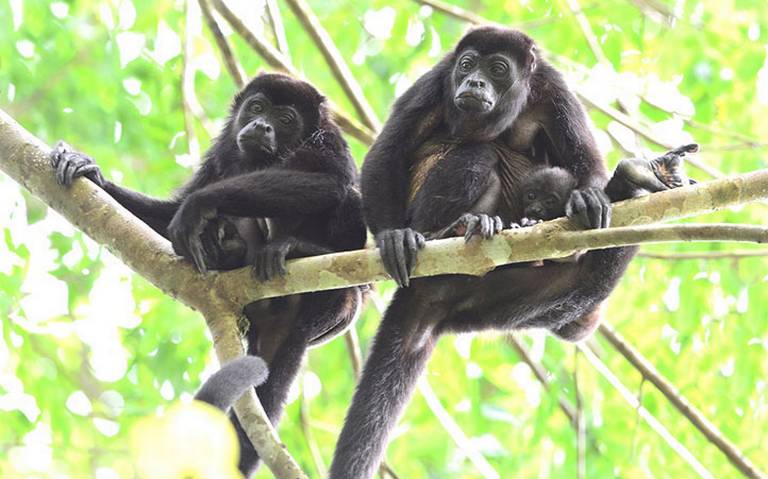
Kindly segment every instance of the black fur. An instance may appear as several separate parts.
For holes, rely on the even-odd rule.
[[[495,27],[482,27],[468,33],[450,53],[400,97],[363,165],[362,182],[365,216],[379,246],[386,268],[401,286],[384,315],[338,441],[330,475],[331,479],[366,479],[372,477],[384,453],[389,435],[403,410],[438,338],[444,333],[543,327],[569,339],[580,339],[570,326],[583,320],[596,324],[598,307],[616,285],[636,249],[618,248],[586,253],[578,263],[554,263],[536,267],[513,265],[498,268],[482,278],[454,275],[408,280],[424,235],[432,237],[450,233],[490,236],[497,231],[496,217],[506,224],[522,217],[521,183],[536,168],[558,166],[575,178],[574,190],[567,199],[568,213],[590,227],[607,227],[610,219],[610,201],[604,190],[608,177],[582,107],[553,67],[537,57],[533,41],[521,32]],[[626,199],[640,193],[642,185],[616,180],[609,190],[611,200]],[[494,59],[515,64],[508,71],[511,79],[489,78]],[[479,53],[464,68],[456,64],[469,49]]]
[[[249,388],[262,384],[268,378],[268,369],[263,359],[255,356],[244,356],[225,364],[204,383],[196,394],[195,399],[208,403],[226,412]]]
[[[158,232],[171,240],[176,252],[193,260],[199,269],[230,269],[252,264],[256,279],[266,280],[285,273],[285,259],[363,248],[366,240],[360,197],[355,185],[356,171],[346,143],[330,117],[325,100],[311,85],[282,74],[262,74],[251,81],[234,99],[226,125],[206,155],[204,163],[189,182],[170,200],[159,200],[131,191],[104,179],[92,159],[60,143],[53,152],[52,161],[60,182],[68,186],[77,176],[85,176],[98,184],[125,207]],[[261,356],[269,363],[270,375],[266,382],[257,388],[257,393],[271,421],[277,425],[289,387],[296,375],[308,347],[323,343],[341,333],[356,319],[361,305],[363,288],[352,288],[298,295],[254,302],[244,309],[250,324],[247,334],[248,354]],[[248,477],[258,464],[258,456],[233,416],[240,437],[241,451],[240,470]],[[294,121],[283,125],[288,115]]]

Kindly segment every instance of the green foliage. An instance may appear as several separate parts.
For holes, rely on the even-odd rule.
[[[137,421],[190,396],[214,367],[208,334],[199,316],[166,297],[5,177],[0,177],[0,423],[0,477],[136,477],[129,449],[129,432]],[[36,135],[52,143],[62,138],[97,158],[107,176],[142,192],[165,197],[190,175],[195,152],[187,143],[192,132],[205,148],[226,113],[235,87],[197,13],[187,26],[183,1],[25,2],[0,0],[0,106]],[[727,174],[767,167],[764,154],[768,107],[768,10],[758,1],[662,2],[679,18],[671,25],[637,6],[658,2],[623,1],[583,2],[582,9],[611,67],[600,66],[567,2],[486,0],[455,3],[487,19],[527,29],[579,90],[626,112],[667,142],[681,144],[692,138],[703,145],[699,160]],[[577,436],[559,406],[558,397],[575,403],[575,366],[589,440],[586,455],[587,477],[693,477],[694,471],[638,415],[574,348],[539,333],[520,333],[520,338],[550,373],[551,387],[545,391],[509,344],[499,337],[444,337],[431,361],[427,378],[450,415],[501,477],[576,477]],[[767,281],[765,259],[670,261],[637,258],[607,305],[606,318],[763,471],[768,469],[764,448],[768,440]],[[451,47],[467,26],[464,22],[409,0],[311,3],[382,120],[395,97]],[[280,428],[281,438],[311,477],[319,476],[301,425],[299,393],[306,395],[307,426],[327,465],[355,384],[345,342],[341,338],[312,353]],[[388,463],[402,478],[482,477],[417,393],[388,450]],[[715,478],[739,475],[724,457],[605,341],[593,341],[603,361]],[[281,3],[292,63],[343,110],[354,112],[307,32]],[[595,109],[591,113],[610,165],[631,152],[660,149]],[[182,87],[183,53],[188,28],[195,93],[214,131],[188,113],[192,130],[185,131]],[[365,350],[393,285],[384,283],[356,326]],[[707,215],[706,221],[765,223],[765,204]],[[227,36],[248,75],[269,67],[234,34]],[[262,21],[261,2],[241,2],[237,11],[251,27],[271,41],[269,26]],[[657,252],[718,251],[729,245],[671,245],[651,248]],[[361,163],[366,146],[350,139],[355,158]],[[709,176],[691,167],[691,176],[705,181]],[[263,468],[257,477],[271,477]]]

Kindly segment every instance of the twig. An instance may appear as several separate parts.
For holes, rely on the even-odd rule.
[[[301,394],[300,413],[300,423],[303,434],[307,442],[314,465],[318,475],[317,477],[325,477],[327,469],[322,457],[319,447],[312,432],[310,424],[309,401],[302,386]]]
[[[509,335],[507,338],[508,343],[513,347],[518,355],[529,367],[537,379],[546,390],[551,393],[556,395],[558,402],[560,408],[568,418],[569,422],[575,429],[578,427],[577,420],[577,414],[572,404],[551,388],[551,381],[550,381],[544,368],[538,362],[534,361],[526,347],[522,345],[516,337]]]
[[[192,35],[190,27],[190,18],[192,14],[192,0],[186,0],[185,5],[185,14],[183,55],[182,59],[183,63],[182,80],[182,106],[185,131],[187,139],[189,155],[194,159],[196,165],[200,162],[200,145],[192,121],[192,115],[190,104],[195,96],[194,89],[194,73],[190,65],[191,49],[191,39]]]
[[[613,345],[620,354],[664,395],[678,410],[685,417],[714,445],[718,448],[743,475],[752,479],[765,479],[766,475],[758,470],[744,454],[734,445],[693,405],[638,351],[626,342],[610,325],[604,323],[599,326],[599,333]]]
[[[291,9],[312,38],[325,59],[333,74],[365,125],[376,133],[382,126],[373,109],[366,99],[363,91],[331,38],[311,9],[304,0],[285,0]]]
[[[362,370],[362,357],[358,334],[353,324],[344,336],[345,342],[352,366],[355,379],[359,378]]]
[[[630,2],[634,4],[646,15],[651,17],[655,17],[659,20],[665,21],[666,23],[671,25],[676,18],[674,14],[668,6],[657,0],[630,0]]]
[[[289,49],[286,35],[279,7],[276,2],[276,0],[266,0],[266,10],[270,26],[274,36],[277,48],[285,57],[290,57]]]
[[[439,0],[414,0],[418,3],[429,6],[438,11],[442,12],[451,16],[468,22],[474,24],[492,24],[501,26],[501,24],[494,22],[476,14],[467,11],[461,8],[444,2]]]
[[[664,425],[649,412],[646,408],[642,406],[632,394],[610,370],[600,359],[595,356],[589,348],[583,345],[577,343],[576,347],[583,353],[586,358],[623,398],[646,422],[682,459],[692,467],[700,477],[707,479],[714,479],[714,477],[688,449],[674,437]]]
[[[702,260],[725,259],[740,259],[756,257],[768,257],[768,250],[737,250],[733,251],[690,252],[672,253],[662,253],[640,252],[637,256],[651,259],[672,260]]]
[[[452,439],[461,452],[466,455],[470,461],[484,478],[489,479],[498,479],[499,475],[496,470],[492,467],[481,453],[477,450],[463,431],[453,418],[443,406],[431,387],[425,375],[419,380],[418,389],[432,412]]]
[[[578,0],[564,0],[577,21],[581,30],[595,57],[598,62],[607,65],[611,65],[611,63],[605,55],[596,36],[593,31],[586,16],[583,12],[579,4]]]
[[[214,8],[223,16],[234,30],[239,35],[273,68],[299,78],[304,78],[279,51],[253,34],[243,22],[220,0],[212,0]],[[340,128],[366,145],[372,144],[375,135],[371,130],[352,119],[334,106],[332,112],[334,119]]]
[[[586,430],[583,411],[582,399],[579,384],[579,352],[578,348],[574,348],[573,352],[574,356],[574,366],[573,375],[574,391],[576,407],[576,419],[577,425],[576,429],[577,433],[577,475],[578,479],[586,479]]]
[[[207,0],[198,0],[202,12],[207,25],[223,58],[225,65],[231,77],[240,90],[245,85],[246,77],[243,72],[242,68],[237,61],[230,45],[225,37],[211,11]]]

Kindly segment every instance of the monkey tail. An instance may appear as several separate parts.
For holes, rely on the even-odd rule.
[[[226,364],[209,378],[195,395],[195,399],[208,403],[224,411],[228,410],[250,387],[258,386],[266,381],[268,374],[268,369],[264,360],[256,356],[244,356]]]

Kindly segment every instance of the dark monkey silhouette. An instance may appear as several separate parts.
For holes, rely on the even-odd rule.
[[[566,213],[590,228],[605,228],[610,222],[611,202],[670,187],[657,176],[660,167],[643,160],[623,165],[629,173],[615,176],[610,182],[582,108],[557,71],[538,57],[533,40],[519,31],[495,27],[481,27],[467,33],[453,50],[396,101],[389,119],[365,159],[361,183],[365,216],[389,273],[401,286],[384,314],[337,444],[330,474],[331,479],[366,479],[372,477],[382,458],[391,431],[403,411],[439,337],[444,333],[545,327],[564,339],[578,340],[598,322],[598,309],[617,283],[636,250],[630,247],[587,252],[577,263],[546,262],[541,266],[511,265],[498,268],[483,277],[450,275],[408,280],[425,238],[465,234],[466,239],[491,236],[523,216],[520,185],[535,168],[560,166],[573,176],[575,184],[566,201]]]
[[[256,278],[264,281],[285,273],[285,259],[363,248],[366,237],[359,192],[355,189],[356,171],[346,143],[330,117],[324,97],[307,83],[282,74],[263,74],[256,77],[235,96],[227,122],[207,153],[200,168],[171,200],[159,200],[131,191],[104,179],[93,159],[60,143],[52,152],[52,162],[58,182],[69,186],[75,177],[84,176],[100,186],[121,204],[171,242],[176,253],[191,259],[201,271],[230,269],[251,264]],[[278,422],[290,384],[297,373],[307,348],[324,342],[343,332],[358,316],[364,288],[353,287],[338,290],[304,294],[257,301],[246,306],[245,313],[250,322],[247,353],[264,358],[269,366],[269,378],[257,388],[257,393],[271,421]],[[240,470],[248,477],[258,463],[258,457],[233,415],[241,446]]]

